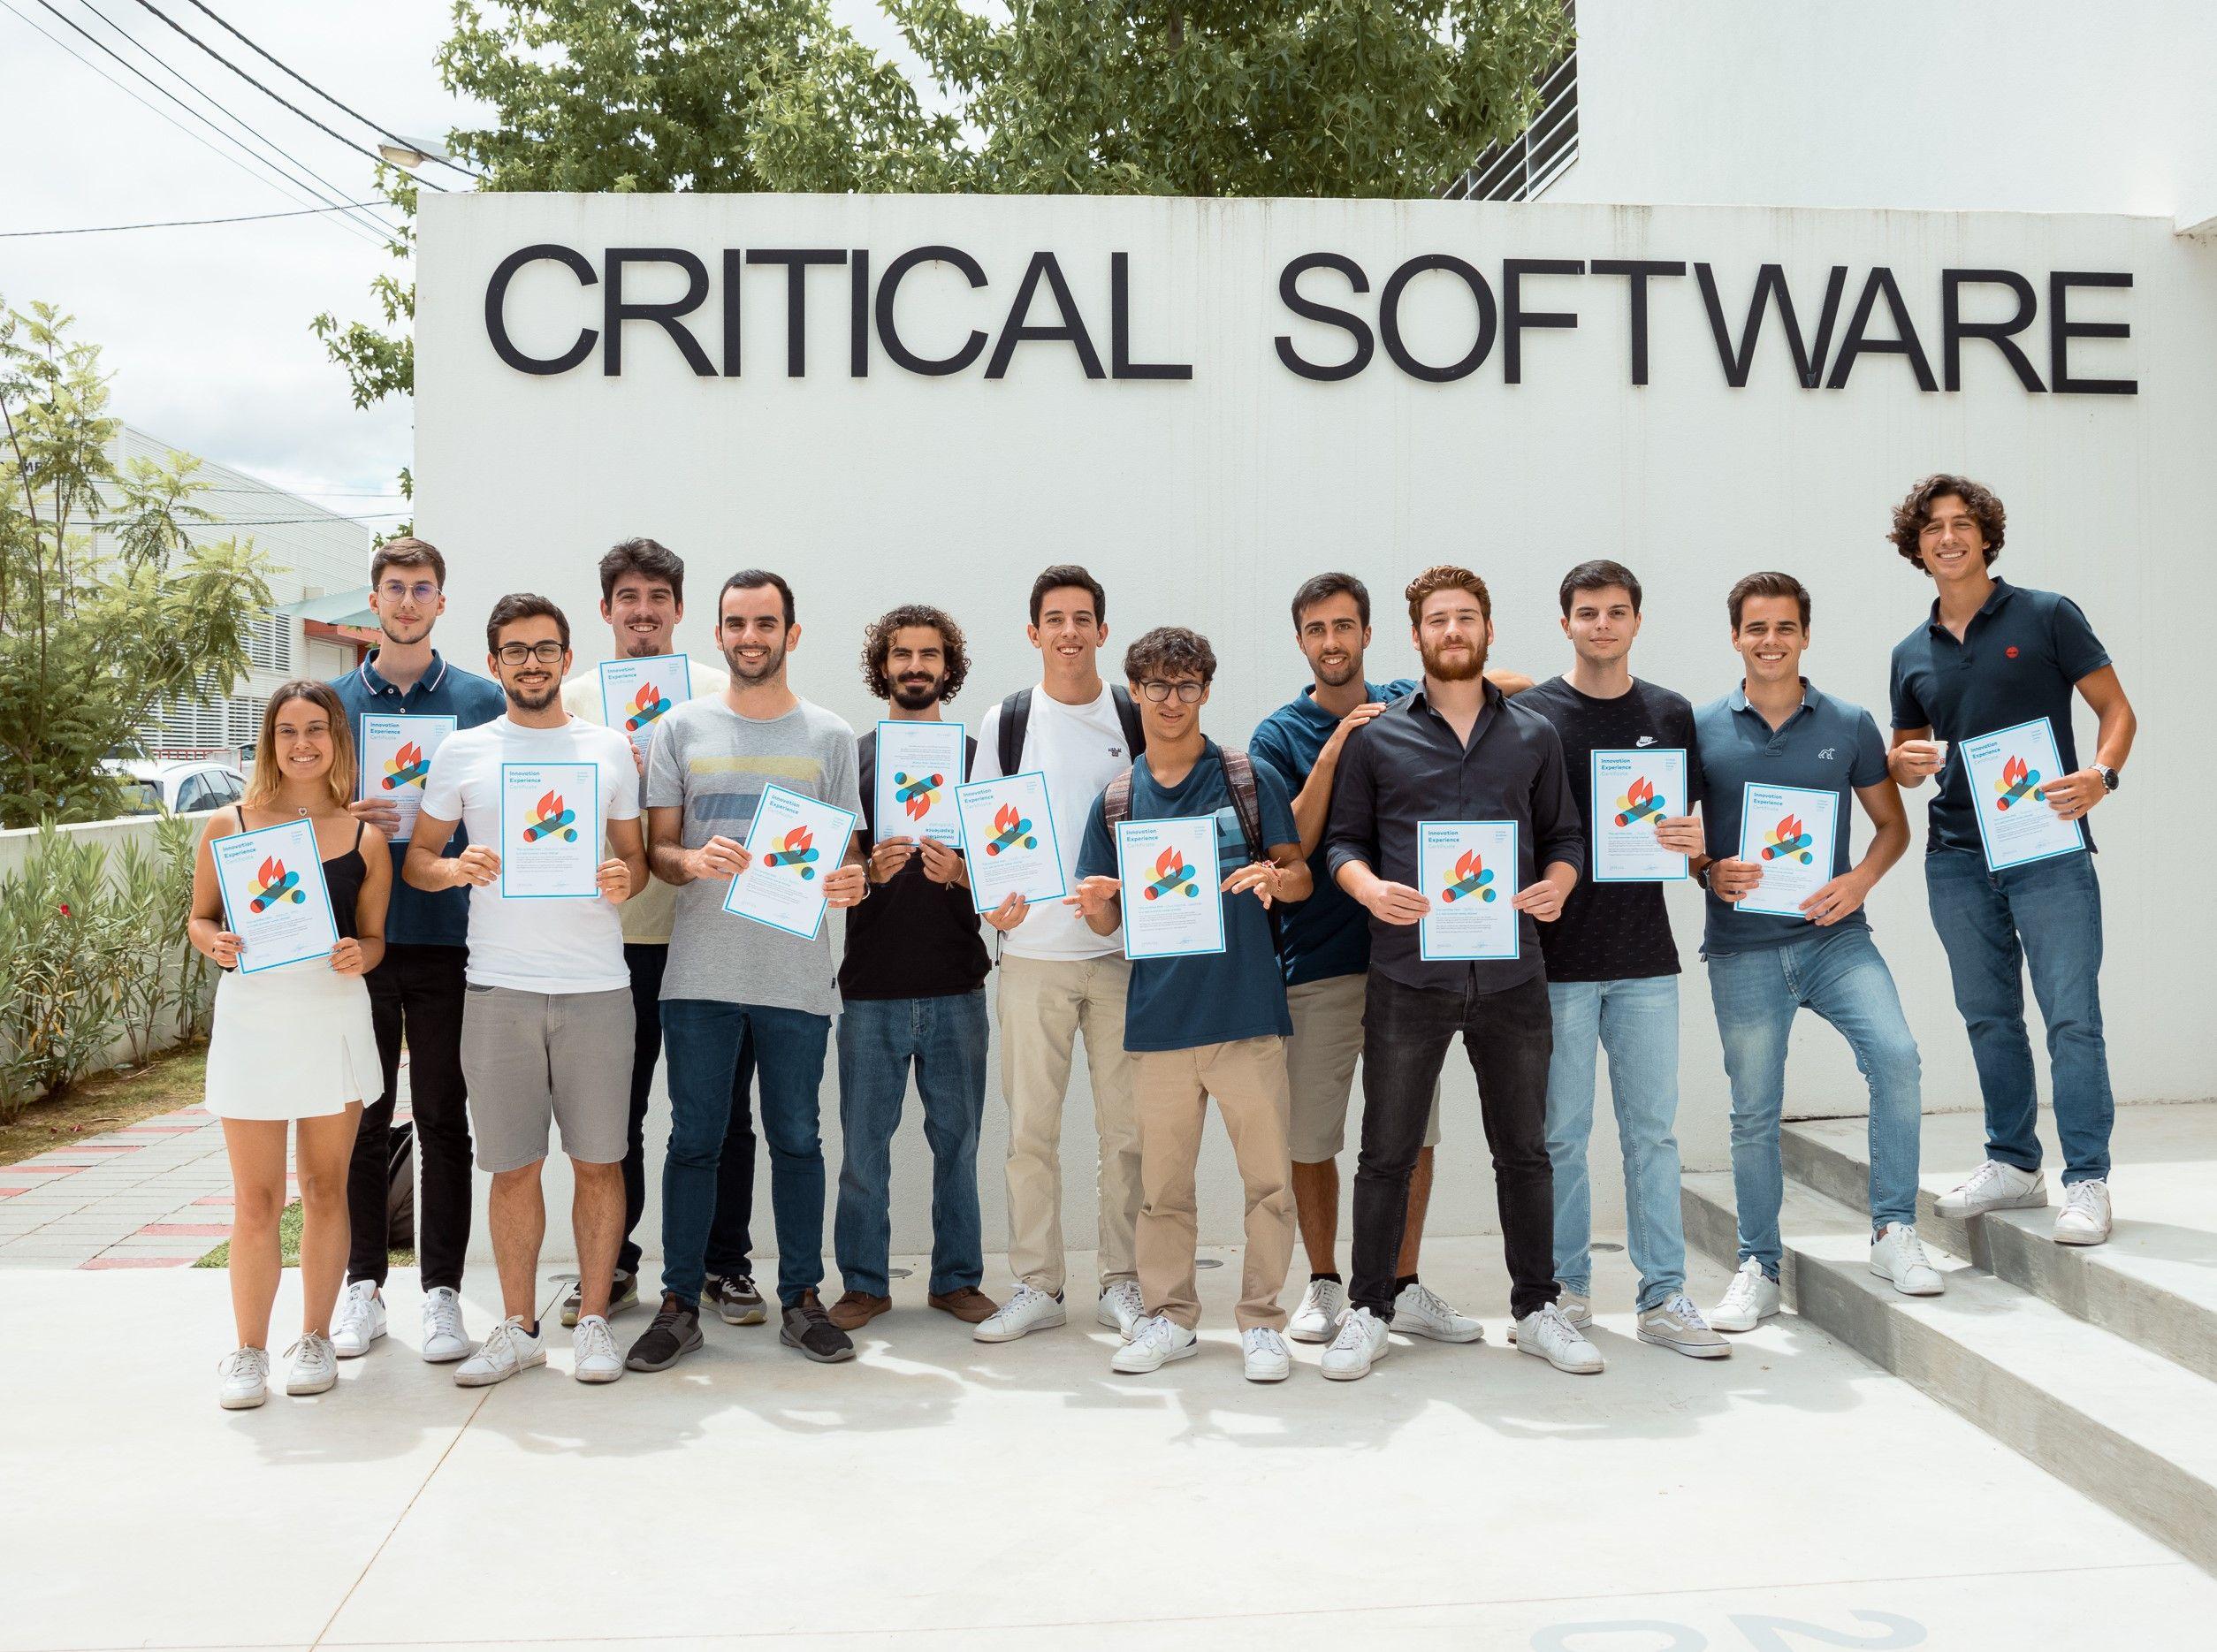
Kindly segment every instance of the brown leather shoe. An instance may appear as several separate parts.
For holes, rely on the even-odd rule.
[[[933,1293],[926,1298],[930,1307],[949,1313],[963,1322],[972,1324],[981,1323],[998,1311],[998,1305],[976,1287],[963,1287],[945,1294]]]
[[[853,1331],[892,1308],[890,1297],[876,1296],[850,1290],[844,1293],[829,1309],[827,1316],[834,1326],[843,1331]]]

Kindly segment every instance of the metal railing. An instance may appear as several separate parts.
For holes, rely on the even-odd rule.
[[[1539,81],[1540,106],[1531,124],[1517,138],[1489,148],[1443,192],[1443,199],[1514,202],[1535,199],[1577,159],[1578,151],[1577,51],[1574,45]]]

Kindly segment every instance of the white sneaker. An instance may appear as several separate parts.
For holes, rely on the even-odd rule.
[[[1710,1326],[1690,1298],[1681,1291],[1639,1314],[1636,1333],[1639,1340],[1699,1359],[1727,1358],[1732,1351],[1729,1344]]]
[[[1914,1296],[1936,1296],[1944,1293],[1943,1277],[1931,1264],[1913,1225],[1894,1223],[1872,1241],[1870,1254],[1870,1272],[1888,1281],[1898,1292]]]
[[[1593,1317],[1589,1297],[1565,1290],[1558,1294],[1557,1306],[1569,1323],[1582,1331],[1592,1326]],[[1517,1322],[1512,1317],[1506,1334],[1508,1343],[1514,1346],[1518,1339]],[[1396,1327],[1400,1324],[1397,1304]]]
[[[1604,1368],[1604,1360],[1599,1351],[1568,1321],[1556,1304],[1550,1303],[1517,1321],[1517,1345],[1522,1352],[1546,1359],[1557,1369],[1577,1374],[1598,1374]]]
[[[337,1356],[331,1338],[322,1334],[308,1332],[288,1351],[290,1360],[286,1382],[286,1393],[294,1397],[323,1393],[332,1388],[338,1381]]]
[[[1301,1303],[1289,1321],[1286,1335],[1295,1341],[1308,1344],[1323,1344],[1332,1340],[1347,1309],[1346,1291],[1341,1282],[1329,1279],[1312,1279],[1307,1287]]]
[[[386,1309],[373,1280],[358,1280],[347,1285],[342,1292],[335,1313],[330,1342],[338,1358],[351,1359],[366,1354],[373,1342],[387,1334]]]
[[[1036,1330],[1061,1327],[1067,1322],[1064,1305],[1060,1296],[1051,1295],[1021,1283],[1005,1304],[973,1330],[973,1340],[987,1343],[1006,1343],[1018,1339]]]
[[[606,1317],[598,1315],[582,1316],[573,1331],[574,1374],[576,1382],[593,1384],[613,1382],[621,1377],[624,1368],[623,1360],[617,1349]]]
[[[496,1326],[483,1345],[456,1367],[453,1380],[458,1387],[487,1387],[503,1381],[530,1367],[545,1364],[545,1336],[532,1336],[520,1317],[511,1316]]]
[[[1153,1372],[1169,1361],[1192,1357],[1199,1351],[1196,1334],[1163,1315],[1141,1316],[1128,1341],[1117,1350],[1111,1361],[1112,1372],[1134,1374]]]
[[[1936,1208],[1939,1216],[1960,1221],[1996,1210],[2045,1207],[2049,1202],[2044,1175],[1989,1159],[1965,1181],[1938,1199]]]
[[[1391,1328],[1406,1334],[1451,1344],[1482,1342],[1485,1331],[1480,1322],[1459,1313],[1436,1293],[1420,1283],[1412,1283],[1400,1292],[1395,1301]]]
[[[264,1349],[242,1346],[219,1361],[219,1405],[227,1411],[261,1407],[267,1397],[267,1382],[270,1367],[269,1356]]]
[[[2105,1180],[2091,1179],[2067,1185],[2064,1207],[2058,1213],[2053,1236],[2056,1243],[2077,1245],[2099,1245],[2109,1238],[2112,1222],[2112,1205],[2109,1191]]]
[[[1135,1280],[1124,1280],[1109,1287],[1101,1294],[1096,1309],[1097,1322],[1116,1330],[1127,1343],[1134,1336],[1139,1324],[1147,1317],[1141,1289]]]
[[[1373,1364],[1389,1351],[1387,1324],[1365,1307],[1357,1307],[1344,1317],[1337,1335],[1322,1359],[1322,1374],[1329,1380],[1353,1381],[1368,1374]]]
[[[1722,1332],[1754,1331],[1762,1320],[1777,1315],[1780,1306],[1779,1284],[1764,1273],[1760,1262],[1751,1257],[1741,1263],[1718,1306],[1706,1316],[1710,1328]]]
[[[1265,1328],[1258,1328],[1244,1332],[1242,1339],[1246,1378],[1250,1382],[1268,1383],[1284,1381],[1291,1373],[1290,1351],[1278,1331]]]
[[[465,1359],[472,1350],[464,1327],[460,1294],[452,1288],[438,1287],[427,1293],[423,1306],[423,1359],[430,1363],[449,1363]]]

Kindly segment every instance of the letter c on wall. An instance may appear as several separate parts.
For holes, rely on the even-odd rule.
[[[537,376],[554,376],[571,370],[584,362],[592,353],[600,337],[597,329],[583,327],[571,346],[559,357],[541,358],[526,354],[514,345],[505,324],[505,304],[508,286],[517,273],[529,263],[544,260],[560,263],[571,270],[583,287],[598,284],[598,275],[593,265],[574,248],[552,242],[523,247],[502,260],[493,271],[486,288],[484,317],[487,336],[500,361],[515,370]]]

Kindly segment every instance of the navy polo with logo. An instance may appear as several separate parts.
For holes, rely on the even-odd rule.
[[[1740,852],[1745,786],[1751,783],[1830,791],[1834,796],[1835,826],[1832,878],[1850,870],[1849,848],[1855,789],[1878,783],[1886,776],[1886,748],[1875,721],[1863,708],[1821,692],[1803,679],[1802,704],[1776,730],[1748,702],[1743,686],[1695,712],[1697,757],[1705,790],[1703,808],[1707,853],[1714,859],[1736,857]],[[1799,916],[1742,911],[1711,892],[1707,894],[1703,956],[1726,955],[1784,945],[1824,933]],[[1828,929],[1869,928],[1868,918],[1861,908]]]
[[[2079,769],[2072,719],[2074,686],[2112,661],[2076,602],[2053,592],[2014,587],[1996,578],[1991,595],[1968,624],[1961,642],[1941,623],[1936,598],[1928,620],[1896,645],[1892,653],[1891,689],[1892,725],[1897,729],[1930,727],[1933,736],[1951,742],[1936,794],[1929,806],[1927,853],[1950,849],[1983,852],[1961,746],[1970,739],[2044,718],[2051,724],[2065,774]],[[2090,822],[2081,819],[2089,850],[2094,848]]]

